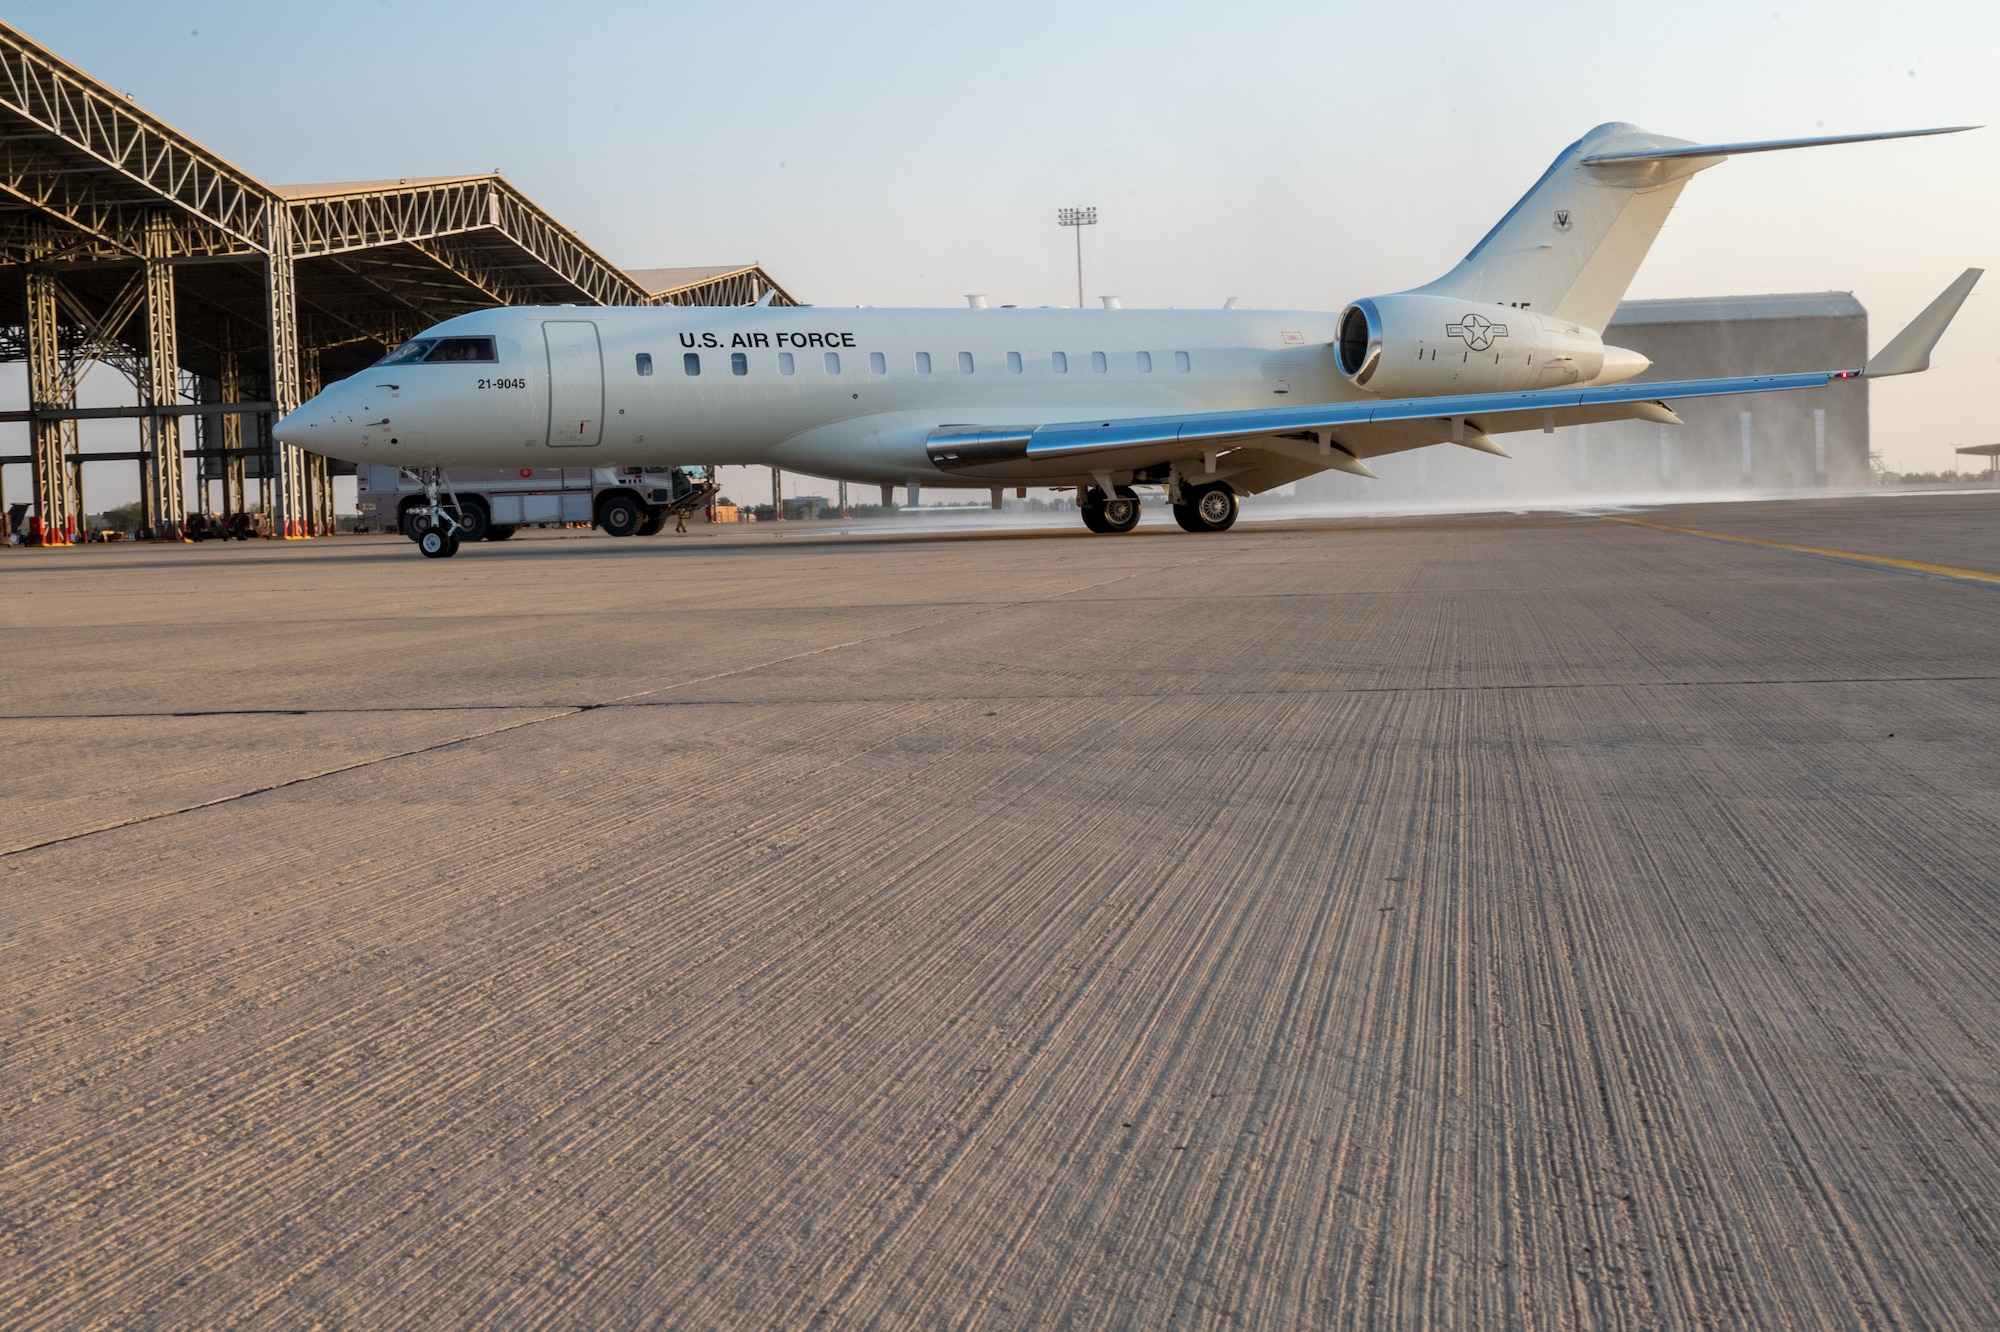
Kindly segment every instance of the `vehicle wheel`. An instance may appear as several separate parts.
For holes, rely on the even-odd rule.
[[[489,523],[483,538],[489,541],[504,541],[514,536],[518,529],[518,525],[512,524],[495,524]]]
[[[1184,529],[1193,532],[1222,532],[1232,527],[1238,516],[1239,507],[1236,495],[1226,483],[1214,483],[1200,488],[1184,488],[1183,494],[1189,497],[1184,504],[1175,506],[1176,519]]]
[[[648,507],[647,515],[637,530],[637,534],[643,536],[654,536],[663,531],[671,511],[668,507]]]
[[[1141,515],[1141,505],[1134,491],[1129,486],[1117,486],[1113,496],[1104,502],[1101,512],[1106,531],[1112,533],[1130,532],[1137,524]]]
[[[457,553],[458,542],[441,530],[426,527],[415,539],[421,553],[427,558],[448,558]]]
[[[644,507],[630,495],[613,494],[601,501],[598,512],[598,526],[612,537],[627,537],[637,533],[646,516]]]
[[[1084,491],[1080,491],[1078,499],[1078,512],[1086,528],[1093,533],[1104,534],[1111,530],[1105,525],[1103,509],[1104,497],[1102,492],[1094,487]]]
[[[477,500],[470,500],[461,505],[455,515],[460,525],[454,536],[461,542],[475,542],[483,539],[491,526],[489,514],[485,506]]]

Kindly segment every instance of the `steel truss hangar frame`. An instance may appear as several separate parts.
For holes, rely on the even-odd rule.
[[[68,545],[84,530],[83,463],[125,460],[140,465],[142,535],[178,540],[187,525],[186,461],[196,463],[200,513],[213,483],[220,483],[224,516],[248,513],[248,480],[259,480],[257,506],[278,536],[311,536],[333,531],[330,462],[273,440],[269,426],[332,379],[352,373],[425,327],[457,314],[497,305],[798,304],[761,266],[621,271],[498,174],[270,187],[0,22],[0,267],[18,271],[19,281],[0,280],[0,359],[27,362],[28,408],[0,418],[30,425],[30,453],[0,458],[32,467],[30,542]],[[77,387],[95,364],[110,364],[138,388],[139,407],[78,409]],[[108,417],[135,419],[141,436],[135,452],[81,451],[79,421]],[[182,437],[186,419],[195,421],[194,449]]]

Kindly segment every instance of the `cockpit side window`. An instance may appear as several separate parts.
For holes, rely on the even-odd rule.
[[[376,364],[381,365],[393,365],[404,364],[420,361],[437,343],[440,339],[430,338],[419,338],[407,341]]]
[[[423,358],[426,363],[457,362],[476,362],[493,363],[498,361],[495,340],[491,337],[448,337],[437,340],[436,344]]]

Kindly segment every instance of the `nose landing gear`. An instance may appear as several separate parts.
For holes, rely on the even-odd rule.
[[[449,480],[441,468],[420,468],[412,470],[425,487],[426,502],[411,509],[409,514],[419,550],[427,558],[449,558],[458,553],[465,525],[461,516],[464,511],[451,489]],[[449,498],[449,504],[440,500],[440,486]]]

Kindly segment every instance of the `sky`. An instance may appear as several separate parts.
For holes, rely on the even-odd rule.
[[[287,183],[500,171],[614,262],[636,268],[760,261],[801,300],[822,305],[958,305],[976,291],[1000,305],[1075,302],[1074,234],[1055,225],[1057,207],[1095,205],[1101,222],[1082,235],[1086,301],[1114,293],[1127,305],[1331,307],[1427,281],[1451,267],[1572,139],[1610,119],[1701,143],[1972,123],[1994,128],[1943,138],[1736,158],[1690,185],[1629,294],[1637,298],[1850,289],[1868,307],[1876,346],[1966,267],[2000,262],[2000,6],[1990,3],[1601,5],[1550,10],[1489,3],[1146,4],[730,4],[349,0],[344,4],[35,1],[9,4],[4,19],[266,182]],[[2000,293],[1976,293],[1926,374],[1873,386],[1875,446],[1895,471],[1953,466],[1952,445],[2000,440],[1985,390],[2000,368]]]

